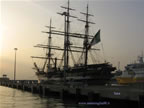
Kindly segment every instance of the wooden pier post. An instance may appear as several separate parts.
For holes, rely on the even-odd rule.
[[[36,88],[38,93],[40,94],[40,86],[37,86]]]
[[[76,96],[77,102],[80,102],[81,100],[81,89],[80,88],[76,88]]]
[[[23,84],[22,86],[22,90],[24,91],[25,90],[25,86]]]
[[[88,101],[93,101],[93,97],[94,93],[93,92],[89,92],[88,95]]]
[[[34,88],[31,84],[31,92],[33,93],[34,92]]]
[[[42,95],[45,96],[45,87],[43,85],[42,90]]]
[[[144,108],[144,95],[140,95],[139,98],[139,108]]]
[[[60,99],[62,99],[63,101],[64,97],[64,91],[63,88],[60,92]]]

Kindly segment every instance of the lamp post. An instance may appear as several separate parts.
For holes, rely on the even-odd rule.
[[[16,51],[19,49],[15,48],[14,47],[15,52],[15,56],[14,65],[14,82],[16,79]]]

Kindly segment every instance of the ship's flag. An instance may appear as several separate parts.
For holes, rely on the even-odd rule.
[[[100,29],[95,35],[93,39],[91,41],[88,47],[88,49],[92,48],[90,47],[100,42],[101,41],[100,36]]]

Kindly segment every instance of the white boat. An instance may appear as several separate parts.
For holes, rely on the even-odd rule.
[[[122,71],[121,75],[117,76],[116,79],[117,80],[119,84],[128,84],[132,83],[130,84],[135,83],[144,83],[144,65],[143,56],[138,56],[138,62],[136,63],[129,64],[126,66],[124,71]]]

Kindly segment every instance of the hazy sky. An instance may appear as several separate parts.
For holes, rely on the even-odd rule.
[[[36,55],[43,55],[43,50],[37,49],[32,46],[41,43],[45,44],[47,41],[47,35],[42,33],[41,31],[48,30],[44,26],[49,24],[50,17],[53,21],[53,25],[59,30],[63,30],[63,20],[64,18],[55,13],[64,11],[59,6],[66,6],[68,0],[2,0],[0,3],[0,76],[5,73],[12,79],[13,77],[14,55],[14,48],[16,47],[18,48],[17,55],[17,79],[36,79],[35,73],[32,69],[33,65],[33,61],[29,56]],[[87,2],[89,5],[90,14],[94,14],[95,17],[92,17],[89,19],[97,24],[91,26],[90,30],[93,35],[101,28],[101,38],[104,49],[104,55],[106,60],[111,62],[115,67],[120,60],[121,65],[121,70],[127,64],[135,61],[137,56],[141,54],[142,51],[144,51],[144,1],[142,0],[71,0],[71,7],[77,10],[71,14],[78,16],[80,18],[84,19],[83,15],[80,15],[79,12],[85,12],[86,8],[85,9]],[[84,32],[84,24],[75,20],[71,21],[75,24],[70,28],[73,28],[72,31],[80,32]],[[100,44],[95,46],[98,47],[102,45]],[[57,37],[57,40],[60,40],[60,37]]]

